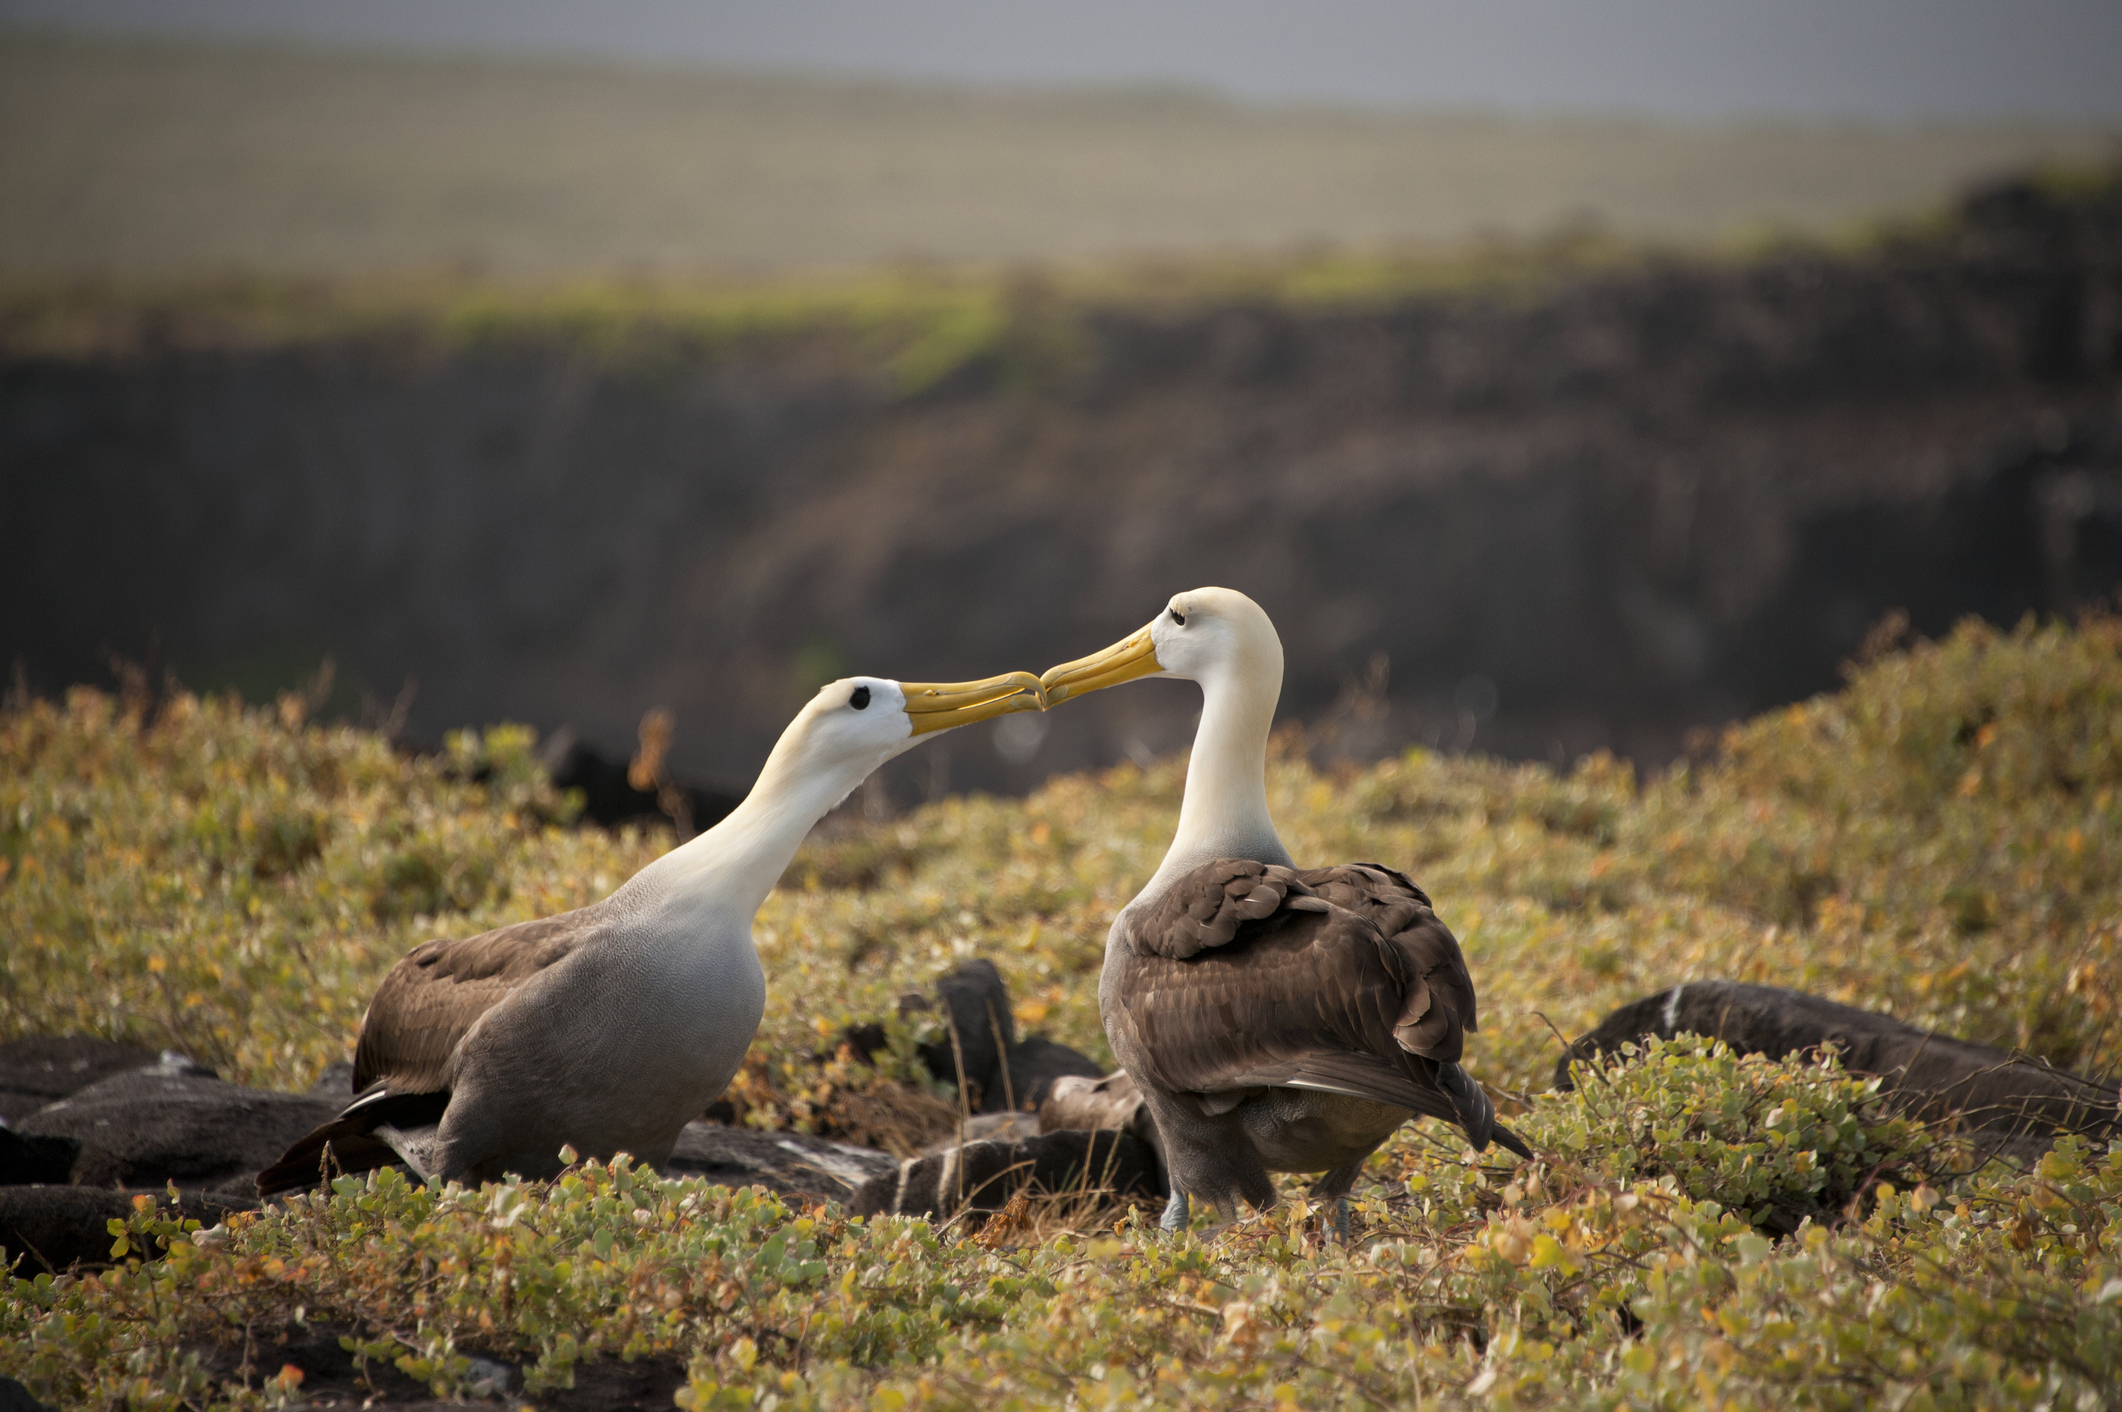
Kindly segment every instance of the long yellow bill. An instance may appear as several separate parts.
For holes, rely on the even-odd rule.
[[[1045,705],[1049,706],[1067,699],[1162,671],[1162,666],[1157,659],[1149,625],[1121,641],[1095,654],[1050,668],[1040,678]]]
[[[1046,701],[1039,679],[1027,672],[1018,671],[974,682],[948,683],[901,683],[914,735],[952,728],[1019,711],[1044,709]]]

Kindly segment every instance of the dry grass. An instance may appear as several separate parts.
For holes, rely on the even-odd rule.
[[[1020,262],[1180,252],[1447,242],[1599,221],[1626,235],[1693,241],[1748,229],[1824,230],[1889,211],[1934,205],[1970,179],[2036,162],[2102,160],[2113,134],[2069,129],[1880,129],[1753,125],[1702,127],[1250,108],[1171,94],[1032,96],[762,80],[552,62],[511,62],[65,41],[14,35],[0,41],[0,272],[192,272],[233,268],[317,274],[455,266],[515,272],[808,268],[916,260]]]

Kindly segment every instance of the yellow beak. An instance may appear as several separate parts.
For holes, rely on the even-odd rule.
[[[1020,671],[973,682],[951,683],[901,683],[914,735],[953,728],[1021,710],[1044,710],[1046,699],[1038,679],[1027,672]]]
[[[1050,668],[1040,678],[1045,706],[1165,670],[1157,659],[1150,626],[1145,626],[1125,639],[1095,654]]]

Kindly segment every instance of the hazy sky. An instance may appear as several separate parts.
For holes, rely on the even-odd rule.
[[[0,23],[135,33],[186,34],[604,56],[706,66],[980,83],[1053,85],[1178,83],[1254,99],[1551,112],[1629,113],[1680,118],[2048,119],[2122,124],[2122,0],[1480,0],[1479,4],[1373,0],[597,0],[0,0]]]

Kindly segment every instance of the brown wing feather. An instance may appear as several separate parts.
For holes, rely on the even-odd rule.
[[[1240,1076],[1246,1087],[1296,1087],[1346,1094],[1406,1108],[1416,1113],[1460,1124],[1466,1120],[1449,1096],[1436,1086],[1411,1076],[1393,1063],[1374,1055],[1346,1051],[1333,1053],[1315,1053],[1296,1060],[1267,1065]]]
[[[1165,890],[1130,934],[1137,953],[1184,960],[1204,950],[1229,945],[1247,922],[1268,918],[1284,908],[1324,912],[1325,907],[1313,897],[1294,869],[1250,860],[1224,858],[1194,869]]]
[[[356,1049],[353,1088],[359,1094],[382,1082],[396,1093],[436,1092],[448,1087],[450,1060],[461,1040],[482,1015],[527,980],[567,957],[599,930],[597,906],[551,917],[526,921],[467,938],[427,942],[409,952],[384,978],[366,1011]]]
[[[1298,879],[1319,896],[1368,920],[1402,952],[1420,983],[1409,990],[1405,1007],[1394,1029],[1399,1043],[1411,1051],[1446,1063],[1459,1061],[1465,1032],[1478,1032],[1476,997],[1471,977],[1456,939],[1435,915],[1428,896],[1403,873],[1375,864],[1354,864],[1301,872]]]
[[[1283,1071],[1302,1078],[1309,1060],[1350,1071],[1335,1081],[1345,1089],[1408,1107],[1409,1087],[1434,1093],[1432,1061],[1457,1061],[1459,1027],[1446,988],[1426,985],[1420,967],[1425,960],[1440,972],[1439,936],[1454,959],[1458,948],[1410,883],[1404,889],[1381,870],[1329,869],[1307,874],[1247,860],[1218,860],[1182,877],[1142,915],[1128,919],[1117,994],[1153,1081],[1169,1091],[1212,1092],[1296,1079],[1262,1079]],[[1431,1029],[1441,1030],[1437,1053],[1422,1053],[1396,1037],[1411,1024],[1425,1042]],[[1363,909],[1337,906],[1312,886],[1315,877]],[[1382,1067],[1403,1077],[1364,1085],[1363,1076]],[[1364,912],[1398,921],[1396,934],[1386,934]],[[1366,1062],[1335,1064],[1335,1055],[1365,1056]],[[1437,1093],[1441,1117],[1456,1111]],[[1278,893],[1275,907],[1262,910],[1267,897]]]

